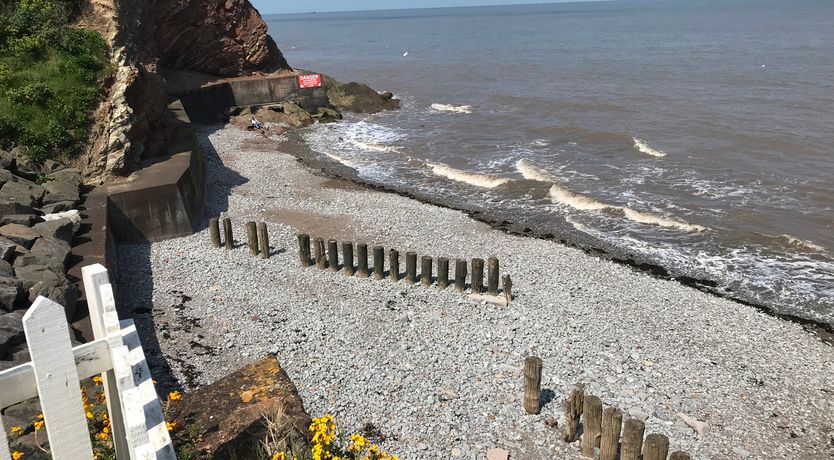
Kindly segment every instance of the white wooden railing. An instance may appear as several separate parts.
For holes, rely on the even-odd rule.
[[[177,459],[167,428],[161,404],[157,396],[136,328],[132,320],[119,321],[112,289],[106,269],[100,263],[82,268],[83,279],[95,341],[72,348],[63,306],[40,296],[22,318],[31,362],[0,372],[0,410],[34,397],[39,396],[48,436],[50,453],[53,459],[79,460],[94,459],[80,387],[80,380],[101,374],[116,454],[118,460]],[[11,459],[6,429],[0,420],[0,460]]]

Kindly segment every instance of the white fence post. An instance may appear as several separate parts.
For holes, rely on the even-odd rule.
[[[101,294],[101,287],[110,282],[106,268],[100,264],[93,264],[82,268],[82,275],[91,323],[95,339],[109,339],[104,316],[105,312]],[[110,370],[102,374],[103,387],[111,423],[112,435],[117,459],[131,459],[131,453],[129,448],[122,410],[122,405],[119,395],[114,371]],[[121,340],[110,342],[111,351],[116,347],[122,345]]]
[[[56,460],[73,460],[92,459],[93,455],[74,356],[64,307],[44,297],[39,297],[23,317],[23,323],[30,354],[47,431],[52,458]]]
[[[10,460],[11,456],[8,440],[6,433],[6,429],[2,421],[2,417],[0,417],[0,460]]]

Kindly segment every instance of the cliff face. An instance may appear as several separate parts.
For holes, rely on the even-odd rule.
[[[111,42],[116,70],[108,89],[108,96],[96,112],[97,124],[91,136],[89,153],[81,164],[88,182],[102,182],[110,178],[128,174],[141,160],[164,154],[173,127],[166,115],[167,95],[165,80],[159,75],[163,68],[200,72],[224,77],[289,69],[289,65],[272,39],[266,33],[267,27],[257,11],[248,0],[86,0],[83,25],[98,30]]]

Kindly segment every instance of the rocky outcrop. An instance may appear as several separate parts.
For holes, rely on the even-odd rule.
[[[385,110],[392,110],[400,108],[400,101],[393,98],[393,94],[389,92],[380,93],[374,90],[365,84],[353,82],[347,83],[341,83],[328,76],[324,76],[323,83],[327,90],[328,97],[331,105],[341,110],[359,113],[376,113]]]
[[[116,71],[111,81],[107,82],[108,94],[96,112],[97,127],[92,130],[88,155],[79,164],[89,182],[99,183],[115,176],[128,175],[142,160],[164,154],[173,132],[172,119],[167,116],[167,89],[161,73],[163,67],[226,76],[242,75],[254,72],[290,69],[274,41],[266,33],[267,27],[254,7],[246,0],[86,0],[83,24],[100,31],[111,44]]]

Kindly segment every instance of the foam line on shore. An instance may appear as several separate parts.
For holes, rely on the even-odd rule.
[[[543,169],[531,163],[524,159],[517,161],[515,166],[517,170],[525,179],[542,182],[554,182],[556,181],[555,177]]]
[[[356,170],[360,169],[358,163],[352,161],[331,153],[323,152],[326,156],[339,163],[343,165],[351,168]]]
[[[665,157],[667,154],[663,151],[652,147],[645,141],[634,136],[632,139],[634,143],[634,148],[639,151],[648,155],[656,157]]]
[[[483,188],[494,188],[504,184],[511,180],[495,176],[483,174],[472,173],[464,171],[442,164],[426,163],[435,175],[441,176],[456,181]]]
[[[361,149],[379,152],[386,153],[399,153],[398,148],[382,144],[374,143],[369,143],[352,139],[350,142],[357,147],[361,148]]]
[[[448,112],[466,114],[472,114],[474,111],[473,107],[468,105],[460,105],[437,103],[433,103],[430,107],[434,110],[444,112]]]

